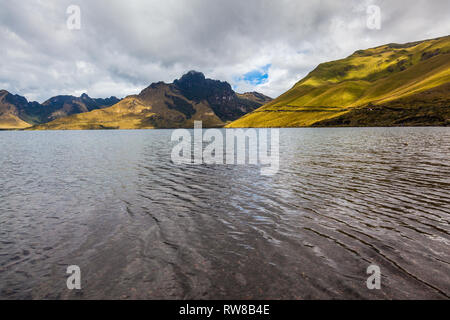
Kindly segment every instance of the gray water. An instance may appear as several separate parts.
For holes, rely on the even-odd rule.
[[[177,165],[171,162],[171,130],[0,132],[0,299],[223,299],[312,299],[347,298],[351,299],[450,298],[450,128],[306,128],[280,130],[280,170],[275,176],[262,176],[258,167],[249,165]],[[66,267],[77,264],[81,269],[82,290],[69,291],[66,286]],[[382,274],[380,290],[368,290],[366,268],[372,264],[379,265]]]

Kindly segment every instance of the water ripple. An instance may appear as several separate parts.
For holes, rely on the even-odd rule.
[[[209,165],[176,165],[170,161],[170,130],[128,131],[38,132],[0,132],[0,180],[0,298],[114,298],[257,299],[278,298],[301,299],[324,298],[449,298],[450,294],[450,128],[363,128],[315,129],[282,129],[280,133],[280,171],[271,177],[260,176],[259,166]],[[82,292],[77,296],[65,289],[65,266],[80,264],[84,279]],[[365,285],[366,269],[371,264],[379,265],[382,272],[382,290],[368,290]]]

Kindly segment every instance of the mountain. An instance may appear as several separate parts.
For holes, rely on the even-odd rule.
[[[153,83],[138,94],[129,96],[118,103],[110,107],[85,113],[81,113],[55,120],[48,123],[36,126],[31,129],[133,129],[156,128],[179,128],[183,127],[192,128],[194,120],[202,120],[205,127],[221,127],[228,122],[235,120],[249,112],[254,110],[272,99],[256,92],[241,94],[235,93],[227,82],[205,78],[204,74],[196,71],[191,71],[169,84],[162,82]]]
[[[403,44],[389,44],[365,50],[359,50],[344,59],[321,64],[285,93],[256,110],[231,123],[226,127],[289,127],[312,126],[386,126],[409,125],[450,125],[450,35],[439,38]]]
[[[117,97],[112,97],[105,99],[92,99],[87,94],[83,94],[79,97],[69,96],[59,96],[53,97],[41,104],[37,102],[29,102],[26,98],[19,95],[14,95],[5,90],[0,90],[0,129],[20,129],[32,126],[31,125],[45,123],[63,117],[74,114],[86,112],[110,106],[120,101]]]
[[[26,98],[18,95],[14,95],[5,90],[0,90],[0,129],[19,129],[24,128],[32,126],[23,119],[25,114],[24,110],[27,108],[31,108],[34,107],[38,108],[41,106],[36,102],[28,102]]]

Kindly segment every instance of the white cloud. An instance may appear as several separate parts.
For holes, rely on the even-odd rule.
[[[284,92],[320,63],[345,57],[356,50],[392,42],[405,42],[446,35],[450,29],[450,2],[446,0],[379,1],[291,0],[209,0],[129,1],[109,0],[16,1],[0,0],[0,82],[4,89],[42,101],[55,94],[86,92],[92,96],[123,96],[136,93],[154,81],[170,82],[192,69],[204,72],[206,76],[230,82],[239,91],[257,90],[274,97]],[[244,74],[270,64],[269,77],[266,83],[255,85],[239,80]],[[366,28],[366,9],[371,3],[381,7],[382,23],[380,31]],[[71,3],[81,7],[81,30],[68,30],[66,26],[66,9]]]

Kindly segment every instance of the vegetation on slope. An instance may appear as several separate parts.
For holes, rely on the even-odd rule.
[[[420,108],[420,93],[443,85],[450,82],[450,36],[440,38],[404,44],[389,44],[366,50],[360,50],[344,59],[321,64],[284,94],[256,110],[231,123],[227,127],[290,127],[318,125],[334,125],[343,119],[349,123],[359,123],[370,126],[382,125],[376,116],[367,117],[361,122],[350,120],[352,116],[362,114],[374,106],[380,107],[387,106],[392,102],[401,99],[401,103],[394,104],[405,108],[403,113],[383,111],[383,125],[398,125],[398,116],[413,118]],[[428,110],[427,114],[434,119],[447,115],[441,108],[449,108],[444,102],[444,106]],[[448,101],[449,90],[437,90],[434,94],[439,96],[440,101]],[[438,123],[416,115],[423,120],[409,123],[418,125],[429,125]],[[426,105],[433,106],[433,100],[427,100]],[[416,94],[413,100],[402,99]],[[448,123],[448,117],[439,123]],[[336,117],[336,121],[327,121]]]
[[[422,92],[387,102],[375,105],[369,104],[361,108],[355,108],[342,115],[314,123],[313,126],[348,126],[352,127],[377,125],[378,126],[420,126],[425,124],[435,126],[450,126],[450,89],[450,83],[445,84]]]

